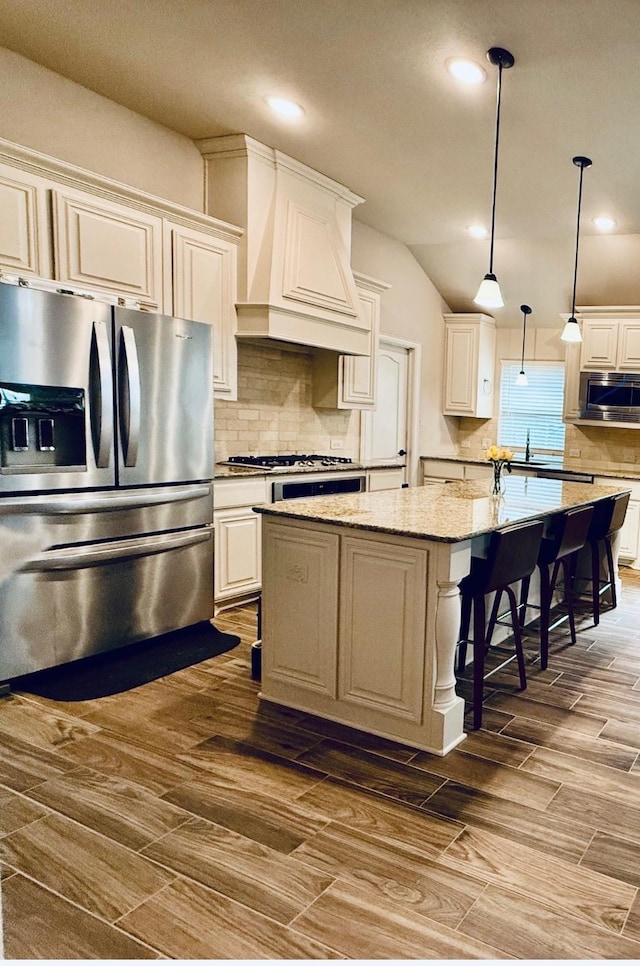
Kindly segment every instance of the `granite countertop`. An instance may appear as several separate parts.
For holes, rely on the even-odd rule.
[[[513,466],[519,468],[530,466],[533,471],[541,469],[557,469],[567,473],[583,474],[587,473],[598,477],[611,477],[623,479],[636,480],[640,479],[640,467],[625,469],[605,467],[587,468],[568,465],[563,458],[555,458],[549,457],[548,461],[534,457],[533,461],[527,462],[523,459],[516,459],[511,462]],[[459,455],[447,456],[420,456],[419,460],[433,460],[456,463],[489,466],[488,461],[483,458],[469,457]]]
[[[400,468],[406,464],[391,462],[382,464],[378,463],[367,463],[353,462],[351,463],[341,463],[324,466],[320,465],[306,466],[298,465],[269,468],[265,467],[241,466],[235,464],[215,463],[214,479],[235,479],[249,477],[267,477],[315,473],[324,473],[361,472],[369,470]]]
[[[487,495],[487,480],[445,483],[399,490],[288,500],[252,509],[259,513],[420,538],[439,542],[454,543],[487,533],[507,524],[550,514],[566,508],[586,505],[610,495],[628,491],[624,486],[614,487],[528,477],[509,477],[504,480],[505,492],[498,498]]]

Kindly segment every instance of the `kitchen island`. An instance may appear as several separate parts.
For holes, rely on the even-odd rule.
[[[262,699],[307,712],[444,756],[464,738],[464,701],[455,692],[454,662],[460,618],[459,582],[470,572],[471,554],[482,555],[492,532],[511,523],[543,517],[548,525],[554,514],[566,509],[590,504],[627,489],[526,477],[507,478],[502,496],[491,497],[486,480],[442,484],[395,491],[287,501],[255,508],[263,516]]]

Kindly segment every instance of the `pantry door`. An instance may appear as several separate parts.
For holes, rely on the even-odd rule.
[[[381,338],[379,343],[376,397],[376,409],[362,412],[361,457],[364,462],[379,464],[406,463],[405,482],[411,479],[411,440],[415,403],[414,380],[416,347],[401,341]]]

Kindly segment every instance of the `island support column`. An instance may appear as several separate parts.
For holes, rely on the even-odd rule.
[[[445,754],[458,744],[466,735],[464,731],[464,700],[455,693],[455,657],[460,625],[461,609],[459,582],[470,572],[471,546],[469,541],[452,544],[439,544],[435,553],[436,579],[438,590],[435,618],[435,647],[434,688],[432,708],[436,716],[440,718],[440,744]]]

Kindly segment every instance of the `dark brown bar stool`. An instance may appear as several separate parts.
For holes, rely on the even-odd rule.
[[[630,493],[623,493],[597,502],[594,506],[594,513],[587,537],[591,552],[591,565],[592,603],[594,624],[598,626],[600,618],[600,595],[610,589],[612,608],[617,607],[617,594],[615,584],[615,569],[612,550],[612,537],[623,525],[629,501]],[[606,560],[606,569],[603,581],[601,577],[600,550],[600,543],[604,544]]]
[[[515,647],[515,654],[502,663],[501,668],[516,657],[518,664],[521,690],[526,688],[526,676],[517,601],[511,585],[531,575],[537,562],[543,530],[543,523],[540,519],[513,525],[492,533],[486,557],[471,557],[471,573],[461,581],[460,586],[462,609],[458,669],[464,669],[472,607],[473,610],[473,729],[481,728],[482,714],[485,656],[487,648],[485,595],[494,592],[501,595],[504,591],[509,598]],[[500,669],[495,667],[486,677]]]
[[[573,585],[574,555],[585,546],[594,513],[594,505],[573,508],[556,515],[553,519],[549,534],[545,534],[541,542],[537,563],[540,579],[540,605],[528,604],[529,578],[525,578],[522,584],[520,618],[524,626],[527,607],[537,607],[540,611],[540,665],[544,670],[548,665],[549,631],[568,618],[571,643],[576,644]],[[551,605],[560,568],[563,572],[564,588],[564,600],[567,612],[550,625]],[[499,601],[497,595],[489,624],[489,640],[497,615]]]

